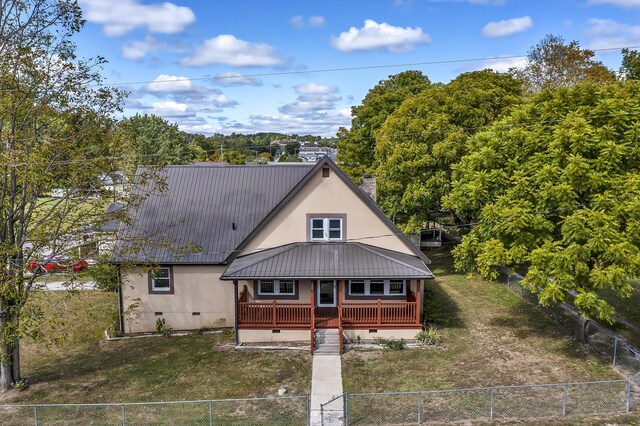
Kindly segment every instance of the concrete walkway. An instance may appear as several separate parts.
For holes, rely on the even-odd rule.
[[[326,403],[335,397],[343,394],[341,367],[341,359],[340,355],[315,354],[313,357],[312,374],[311,407],[311,426],[318,426],[323,425],[323,421],[321,411],[321,405]],[[324,426],[339,426],[343,425],[343,399],[339,399],[324,408]]]

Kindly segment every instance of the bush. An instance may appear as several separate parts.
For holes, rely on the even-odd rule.
[[[415,337],[418,342],[421,346],[431,345],[435,345],[441,343],[442,339],[436,328],[431,326],[426,330],[421,330]]]
[[[396,350],[401,350],[405,349],[406,345],[406,341],[403,339],[381,339],[377,342],[385,347],[389,349]]]
[[[20,381],[12,383],[12,387],[16,390],[19,391],[23,391],[28,387],[28,383],[25,379],[21,379]]]
[[[166,322],[165,318],[158,318],[156,322],[156,330],[165,337],[167,337],[171,336],[173,332],[172,328],[167,325]]]
[[[109,263],[98,263],[89,270],[89,274],[95,282],[96,287],[102,290],[116,292],[119,288],[118,268],[114,265]]]

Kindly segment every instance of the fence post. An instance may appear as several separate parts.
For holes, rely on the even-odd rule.
[[[212,417],[213,412],[212,408],[213,402],[211,401],[209,401],[209,422],[210,426],[214,425],[213,424],[213,415]]]
[[[564,387],[563,405],[563,409],[562,416],[565,417],[566,415],[567,402],[568,394],[568,384],[565,384]]]
[[[122,426],[126,426],[125,406],[123,402],[121,405],[122,421]]]
[[[490,420],[493,420],[494,396],[494,391],[495,387],[491,387],[490,400]]]
[[[421,420],[422,404],[422,392],[418,392],[418,419],[417,423],[418,425],[421,424]]]
[[[630,411],[630,404],[631,386],[631,378],[629,377],[627,381],[627,395],[626,408],[626,412],[629,413]]]
[[[34,416],[35,426],[38,426],[38,406],[36,405],[34,405]]]
[[[618,339],[616,338],[615,337],[614,342],[613,356],[612,365],[616,366],[617,351]]]
[[[345,426],[349,426],[349,394],[347,391],[344,395],[344,424]]]

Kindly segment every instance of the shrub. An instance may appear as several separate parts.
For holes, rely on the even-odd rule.
[[[380,339],[379,342],[381,344],[385,347],[389,349],[396,350],[403,350],[406,346],[406,341],[403,339]]]
[[[442,340],[440,335],[435,327],[431,326],[426,330],[421,330],[415,337],[419,344],[423,346],[430,345],[435,345],[441,343]]]
[[[20,381],[12,383],[12,387],[16,390],[18,391],[22,391],[26,389],[28,387],[28,383],[25,379],[21,379]]]
[[[167,325],[166,322],[165,318],[158,318],[156,322],[156,330],[165,337],[167,337],[171,336],[173,332],[172,328]]]

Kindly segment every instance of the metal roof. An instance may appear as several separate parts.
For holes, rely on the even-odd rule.
[[[181,264],[222,264],[266,217],[315,166],[301,164],[294,166],[236,166],[218,167],[191,165],[169,166],[162,169],[164,191],[153,190],[133,212],[128,225],[123,224],[119,233],[114,262],[130,261]],[[138,195],[149,191],[151,182],[137,188]],[[144,247],[145,238],[153,239],[154,243]],[[191,246],[200,248],[197,252],[186,248]],[[138,176],[143,172],[143,168],[138,170]]]
[[[222,280],[251,279],[275,279],[279,278],[302,279],[341,279],[386,278],[425,279],[434,277],[423,261],[418,257],[357,242],[310,242],[306,243],[294,243],[262,251],[236,258],[229,266],[222,276]]]

